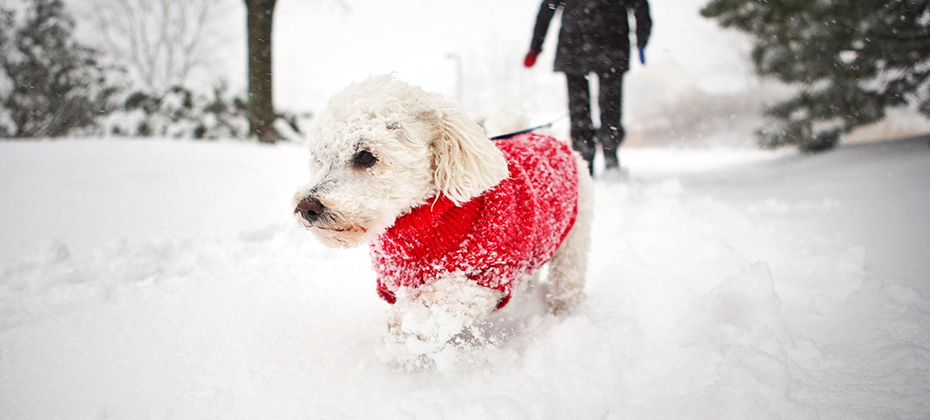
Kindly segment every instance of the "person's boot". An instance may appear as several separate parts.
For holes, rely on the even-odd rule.
[[[625,133],[622,127],[616,127],[612,128],[606,127],[602,127],[602,129],[598,131],[597,136],[598,140],[602,145],[605,161],[605,166],[607,170],[615,169],[619,169],[619,161],[617,153],[618,148],[624,137]]]
[[[582,157],[587,163],[589,173],[593,178],[594,174],[593,164],[594,156],[595,154],[593,150],[589,152],[585,152],[581,153]]]
[[[572,148],[581,155],[582,158],[586,161],[590,175],[593,177],[594,173],[593,163],[596,147],[594,140],[595,131],[592,129],[574,129],[572,135]]]
[[[605,166],[607,170],[615,169],[619,169],[619,161],[616,150],[612,150],[604,149]]]

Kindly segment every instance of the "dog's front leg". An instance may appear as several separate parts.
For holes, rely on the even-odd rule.
[[[388,327],[388,334],[385,341],[386,346],[400,364],[407,367],[426,367],[435,365],[444,361],[440,356],[453,345],[457,335],[479,323],[495,310],[502,296],[500,291],[483,287],[463,276],[450,276],[429,282],[417,288],[400,290],[396,293],[397,297]]]

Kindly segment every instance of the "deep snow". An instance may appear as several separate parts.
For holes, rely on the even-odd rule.
[[[377,298],[366,249],[326,250],[291,220],[290,195],[303,182],[305,151],[296,145],[263,146],[227,141],[208,143],[162,140],[79,140],[0,143],[0,419],[53,418],[232,418],[695,419],[927,419],[930,413],[930,267],[930,144],[924,139],[844,147],[819,156],[725,150],[628,149],[621,152],[628,179],[598,178],[592,259],[586,301],[580,310],[560,320],[546,315],[530,300],[509,305],[497,320],[498,345],[461,353],[457,364],[441,371],[401,372],[382,363],[380,341],[388,305]]]

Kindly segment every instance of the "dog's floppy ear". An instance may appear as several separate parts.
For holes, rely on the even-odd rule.
[[[507,163],[502,153],[491,140],[486,137],[478,124],[470,119],[460,110],[454,107],[445,107],[424,112],[420,118],[432,121],[438,129],[437,134],[432,140],[434,155],[434,181],[442,193],[458,205],[466,202],[493,187],[509,175]]]

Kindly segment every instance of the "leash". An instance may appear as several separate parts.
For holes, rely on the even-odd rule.
[[[498,140],[505,139],[516,136],[522,134],[528,133],[539,129],[546,128],[550,127],[556,123],[566,118],[568,116],[562,116],[562,117],[544,124],[540,125],[530,128],[518,131],[500,135],[490,137],[490,140]]]

